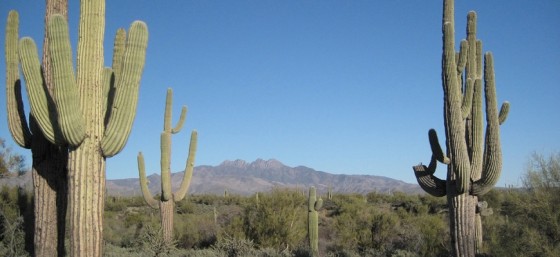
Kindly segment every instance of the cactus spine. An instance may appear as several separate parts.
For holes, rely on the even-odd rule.
[[[192,130],[188,157],[186,163],[184,176],[181,185],[177,192],[173,193],[171,187],[171,173],[170,169],[171,151],[171,135],[180,132],[186,118],[187,108],[183,106],[179,121],[175,127],[171,129],[172,107],[172,90],[170,87],[167,91],[165,112],[164,117],[164,129],[161,135],[161,196],[159,200],[154,199],[148,188],[146,176],[145,165],[143,156],[141,152],[138,155],[138,164],[141,188],[146,203],[153,208],[159,208],[161,217],[161,225],[165,242],[172,243],[173,239],[173,218],[175,210],[175,202],[181,201],[186,196],[191,181],[194,165],[197,143],[197,132]]]
[[[72,62],[72,54],[66,18],[58,13],[47,20],[48,49],[53,88],[52,97],[46,92],[34,41],[29,38],[22,38],[19,43],[19,56],[27,88],[32,115],[46,139],[53,144],[69,148],[68,162],[70,225],[70,256],[101,256],[103,241],[103,217],[105,186],[105,159],[118,153],[125,146],[135,114],[138,96],[139,83],[143,68],[148,35],[146,25],[138,20],[131,25],[120,63],[113,63],[113,69],[103,67],[103,45],[105,21],[105,2],[101,0],[81,1],[77,55],[76,74]]]
[[[413,167],[418,182],[425,191],[435,196],[447,196],[450,212],[450,223],[453,256],[475,256],[476,251],[480,250],[481,232],[476,224],[480,222],[480,216],[476,211],[477,197],[489,191],[496,183],[501,173],[502,161],[499,132],[499,126],[506,120],[509,109],[509,103],[505,102],[498,114],[492,53],[488,52],[484,55],[484,88],[486,104],[486,129],[485,140],[483,134],[482,90],[482,42],[476,38],[476,13],[470,11],[467,17],[467,39],[462,41],[459,54],[455,52],[454,0],[444,0],[443,27],[443,46],[442,74],[444,97],[444,121],[446,136],[446,153],[441,149],[435,129],[429,130],[429,140],[432,151],[432,156],[429,166],[421,165]],[[443,180],[433,176],[438,162],[447,164],[447,178]]]
[[[312,257],[319,257],[318,238],[318,212],[316,212],[322,208],[323,200],[320,198],[317,200],[315,187],[311,186],[309,190],[308,209],[308,232],[309,244]]]
[[[7,72],[6,91],[8,125],[13,139],[19,146],[31,150],[33,158],[32,171],[34,198],[34,225],[35,229],[32,255],[38,256],[55,256],[64,255],[65,222],[67,203],[67,184],[66,169],[68,158],[67,147],[54,145],[48,142],[37,127],[34,117],[30,115],[28,125],[24,110],[19,73],[18,44],[19,34],[19,17],[17,11],[10,11],[7,22],[5,47]],[[67,0],[48,0],[46,10],[45,19],[49,20],[55,10],[59,10],[64,16],[67,12]],[[53,87],[50,78],[52,74],[48,59],[48,51],[43,50],[43,61],[42,66],[45,79],[45,86],[51,95]],[[45,36],[44,43],[44,50],[49,43]]]

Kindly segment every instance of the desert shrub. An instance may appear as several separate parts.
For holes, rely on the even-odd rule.
[[[449,227],[446,222],[447,218],[437,215],[419,215],[421,216],[414,217],[409,221],[416,229],[413,231],[417,233],[417,239],[421,241],[418,244],[415,252],[420,256],[448,256],[450,251],[449,238]]]
[[[216,242],[218,234],[218,228],[214,222],[213,211],[209,211],[205,214],[181,214],[175,216],[175,235],[177,239],[177,247],[189,249],[190,248],[206,248],[212,245]]]
[[[109,244],[119,247],[137,247],[138,239],[143,231],[144,226],[148,225],[153,227],[160,223],[158,210],[153,209],[147,206],[141,207],[127,207],[118,212],[105,210],[104,225],[104,240]]]
[[[489,202],[489,206],[495,209],[494,214],[483,219],[484,238],[484,249],[490,256],[560,256],[560,154],[556,153],[546,157],[536,154],[530,157],[526,170],[522,178],[523,188],[510,188],[491,191],[484,199]]]
[[[215,250],[223,252],[227,257],[237,257],[248,256],[253,251],[254,247],[254,243],[250,240],[238,239],[231,237],[222,237],[212,248]]]
[[[176,249],[175,246],[175,242],[168,242],[163,239],[163,233],[161,228],[149,225],[143,227],[137,242],[136,245],[138,245],[141,251],[152,256],[168,256],[173,255]]]
[[[260,195],[260,202],[258,206],[254,203],[246,206],[243,221],[243,228],[246,238],[252,241],[260,247],[270,247],[276,249],[283,249],[287,247],[293,247],[298,245],[305,240],[307,232],[306,226],[307,222],[307,208],[305,205],[305,198],[293,191],[283,190],[275,190],[270,193]]]
[[[0,256],[28,256],[29,253],[25,246],[30,244],[26,243],[26,239],[24,213],[29,210],[25,208],[29,200],[27,196],[23,194],[20,188],[3,186],[0,190]],[[29,238],[30,233],[27,233]]]

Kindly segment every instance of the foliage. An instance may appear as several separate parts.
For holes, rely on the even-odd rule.
[[[306,198],[293,191],[275,190],[268,194],[261,194],[258,207],[255,202],[248,205],[245,210],[243,221],[243,230],[246,238],[263,247],[272,247],[278,249],[299,246],[305,239],[307,222],[305,213],[307,213]],[[272,237],[269,235],[276,235]]]
[[[556,153],[546,157],[535,153],[530,159],[522,179],[524,187],[519,189],[509,188],[489,195],[484,199],[498,210],[498,214],[486,217],[485,240],[487,246],[484,250],[493,256],[560,256],[560,176],[560,155]]]
[[[232,196],[227,199],[214,195],[193,195],[176,206],[175,233],[177,237],[174,245],[165,245],[161,240],[158,211],[145,205],[141,197],[109,197],[106,203],[104,232],[105,246],[104,256],[153,256],[157,253],[165,253],[169,256],[219,257],[228,256],[284,256],[309,257],[310,253],[306,238],[307,199],[296,191],[277,189],[271,192],[259,194],[258,208],[253,196]],[[423,195],[411,195],[396,192],[392,194],[371,193],[366,196],[355,194],[334,194],[331,200],[325,199],[323,208],[319,211],[319,247],[324,256],[367,256],[371,257],[414,256],[448,256],[451,251],[449,226],[447,222],[448,210],[444,199]],[[495,211],[493,215],[484,217],[484,256],[560,256],[559,231],[557,225],[560,220],[558,205],[560,195],[552,193],[558,188],[541,189],[525,187],[495,189],[482,197]],[[11,256],[14,252],[25,257],[25,221],[21,205],[21,195],[16,188],[3,187],[0,192],[0,256]]]
[[[25,164],[25,157],[19,154],[13,153],[11,147],[7,146],[5,140],[2,138],[0,138],[0,178],[8,176],[18,175],[22,175],[24,173],[28,171],[28,169]]]
[[[26,250],[26,233],[25,224],[26,226],[25,215],[28,200],[26,195],[22,193],[20,188],[15,187],[11,188],[5,186],[0,189],[0,256],[28,256],[29,254]]]

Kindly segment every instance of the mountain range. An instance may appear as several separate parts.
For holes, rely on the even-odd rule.
[[[195,167],[189,190],[189,194],[222,194],[227,190],[229,194],[248,195],[257,192],[265,192],[277,188],[305,189],[311,186],[315,186],[319,193],[325,193],[330,187],[334,193],[356,193],[363,194],[371,192],[388,193],[396,191],[408,193],[423,193],[418,185],[412,184],[382,176],[333,174],[312,169],[304,166],[290,167],[274,159],[266,160],[258,159],[250,163],[243,160],[225,161],[217,166],[202,165]],[[129,196],[141,194],[138,178],[106,180],[106,184],[109,195]],[[147,177],[149,190],[154,194],[161,193],[161,178],[158,172]],[[28,174],[17,178],[0,179],[0,185],[5,184],[24,186],[31,183],[31,176]],[[183,172],[172,173],[172,187],[175,191],[179,186],[183,177]]]

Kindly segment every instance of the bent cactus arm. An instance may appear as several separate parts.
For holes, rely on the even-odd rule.
[[[5,45],[6,75],[6,103],[9,129],[13,139],[20,146],[27,149],[31,148],[32,136],[26,119],[21,90],[21,84],[19,72],[18,42],[19,38],[19,14],[13,10],[9,12],[6,28]]]
[[[197,145],[197,135],[198,135],[197,131],[192,131],[190,143],[189,148],[189,153],[185,168],[185,173],[180,187],[178,191],[174,195],[175,201],[181,201],[186,195],[188,191],[190,184],[194,168],[195,157],[196,153]]]
[[[159,208],[159,201],[155,200],[148,188],[148,183],[145,170],[145,164],[143,154],[140,152],[137,157],[141,188],[142,194],[145,201],[149,206],[155,209]]]

